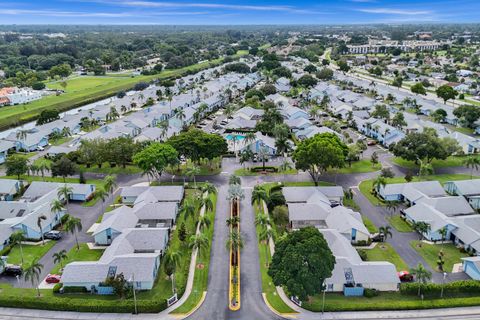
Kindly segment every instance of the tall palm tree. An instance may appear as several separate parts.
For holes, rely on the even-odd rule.
[[[235,184],[241,185],[241,181],[240,177],[239,177],[235,175],[231,175],[229,178],[229,183],[230,185]]]
[[[418,296],[420,296],[421,292],[421,285],[426,283],[431,279],[432,275],[432,273],[426,269],[425,268],[422,263],[419,263],[416,268],[412,268],[411,270],[411,274],[415,276],[417,282],[420,284],[418,288]]]
[[[71,233],[74,234],[77,248],[78,251],[80,249],[79,246],[77,235],[77,233],[81,231],[82,229],[82,224],[80,219],[72,216],[69,216],[68,220],[66,221],[65,226],[66,231]]]
[[[379,228],[379,235],[380,233],[383,237],[382,236],[382,241],[386,241],[388,237],[392,238],[393,235],[391,231],[391,227],[387,225]]]
[[[73,188],[69,186],[66,184],[62,185],[64,186],[59,187],[57,194],[58,198],[59,198],[63,197],[67,205],[68,205],[69,201],[69,198],[73,191]]]
[[[115,176],[109,175],[107,175],[103,180],[103,186],[104,188],[109,194],[113,194],[114,190],[117,185]]]
[[[261,214],[256,215],[255,220],[255,225],[258,226],[262,227],[266,227],[270,224],[269,217],[265,214],[261,213]]]
[[[480,166],[480,157],[470,156],[463,161],[463,165],[467,168],[471,168],[471,179],[473,179],[473,172],[474,170],[478,170]]]
[[[268,149],[265,147],[261,147],[258,151],[257,156],[258,154],[258,158],[262,161],[262,170],[265,171],[265,163],[269,156]]]
[[[217,189],[216,188],[212,183],[208,182],[207,182],[203,185],[202,190],[203,192],[207,192],[209,194],[215,194],[217,193]]]
[[[60,200],[56,199],[53,199],[50,205],[50,209],[52,213],[57,214],[65,210],[65,208]]]
[[[238,216],[233,216],[235,217],[228,218],[226,221],[227,228],[228,227],[236,227],[240,222],[240,217]]]
[[[186,172],[185,173],[189,178],[193,178],[195,190],[197,188],[195,176],[200,174],[201,171],[199,167],[194,165],[190,166],[192,167],[187,168]]]
[[[96,197],[94,198],[101,199],[102,201],[102,212],[106,211],[105,210],[105,201],[108,196],[108,194],[104,187],[98,187],[95,191],[94,196]]]
[[[20,249],[21,261],[22,266],[24,264],[24,260],[22,242],[26,240],[25,236],[24,231],[19,230],[12,233],[10,237],[10,243],[12,246],[12,247],[18,244]]]
[[[399,205],[398,201],[387,201],[386,206],[387,210],[392,212],[392,215],[394,215]]]
[[[175,117],[181,121],[182,127],[184,126],[184,122],[186,117],[185,111],[182,109],[177,109],[177,111]]]
[[[226,246],[227,250],[231,249],[234,254],[233,255],[233,259],[232,263],[235,267],[238,263],[238,261],[237,252],[243,248],[244,244],[244,243],[243,239],[241,235],[237,230],[234,230],[230,232],[229,237],[226,242]]]
[[[379,191],[381,187],[385,187],[387,183],[386,178],[382,176],[379,176],[373,181],[372,186],[372,191],[376,192],[380,192]]]
[[[35,288],[35,284],[37,284],[36,289],[37,287],[37,295],[40,296],[40,292],[38,286],[39,279],[41,272],[43,268],[43,265],[38,262],[38,258],[32,261],[24,270],[24,277],[25,281],[30,281]]]
[[[42,241],[42,245],[44,245],[44,236],[43,232],[42,221],[47,220],[47,217],[44,215],[39,215],[37,218],[37,226],[39,227]]]
[[[176,290],[175,279],[175,273],[177,269],[181,266],[181,257],[182,259],[181,251],[175,251],[171,249],[169,250],[168,250],[164,257],[167,275],[171,278],[172,284],[172,294],[175,294]]]
[[[202,230],[206,228],[208,229],[210,227],[211,223],[211,221],[209,217],[205,215],[199,217],[199,221],[200,229],[202,229]]]
[[[440,237],[441,235],[442,245],[442,249],[444,244],[444,243],[446,239],[448,233],[448,229],[445,227],[444,227],[439,230]]]
[[[259,233],[259,241],[265,243],[265,258],[267,268],[269,264],[268,247],[268,243],[270,239],[274,237],[274,233],[272,228],[268,228],[265,226],[264,226]]]
[[[209,241],[207,236],[206,236],[202,233],[201,233],[197,235],[193,235],[190,237],[189,246],[191,249],[198,250],[199,255],[202,256],[202,255],[204,251],[209,245]]]
[[[249,132],[245,134],[245,138],[244,139],[247,146],[249,143],[253,143],[256,139],[256,134],[253,132]]]
[[[421,222],[415,222],[413,223],[413,227],[419,234],[419,240],[421,241],[423,237],[423,236],[429,232],[431,228],[430,224],[423,221],[419,221]],[[420,245],[421,247],[421,243],[420,241]]]
[[[62,250],[58,252],[53,254],[52,256],[55,264],[59,263],[62,270],[63,266],[63,261],[67,259],[68,257],[66,250]]]
[[[269,200],[268,199],[268,196],[265,190],[263,189],[254,189],[252,192],[251,204],[254,205],[256,204],[258,208],[260,205],[262,200],[265,201]]]
[[[47,159],[42,159],[38,161],[36,161],[36,165],[38,170],[41,174],[42,178],[43,181],[44,179],[45,172],[47,172],[51,170],[51,167],[48,161],[45,160]]]
[[[209,197],[204,198],[202,197],[199,202],[199,208],[205,206],[205,208],[206,212],[211,211],[212,211],[214,206],[213,203],[212,199]]]
[[[180,213],[184,215],[185,220],[189,218],[190,216],[194,217],[196,211],[196,207],[194,203],[191,201],[185,200],[181,207],[180,208]]]

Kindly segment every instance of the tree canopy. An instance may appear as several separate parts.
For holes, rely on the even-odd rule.
[[[321,292],[324,285],[324,281],[331,276],[335,263],[335,258],[322,234],[315,227],[308,227],[289,233],[286,237],[281,239],[276,243],[275,250],[268,272],[276,286],[285,286],[290,294],[298,297],[302,300],[306,300],[308,296],[311,296]]]
[[[210,134],[198,129],[193,129],[181,133],[168,139],[167,143],[173,147],[177,151],[179,155],[183,155],[193,161],[197,162],[201,159],[205,159],[212,160],[224,154],[228,151],[228,146],[224,138],[215,134]]]
[[[171,145],[154,142],[145,148],[141,151],[135,154],[133,158],[133,162],[146,174],[148,174],[155,178],[159,179],[161,175],[167,166],[171,165],[175,165],[179,161],[178,157],[178,153]]]
[[[459,118],[461,123],[465,126],[470,128],[474,128],[475,127],[475,123],[480,117],[480,108],[476,106],[470,105],[463,105],[453,110],[453,114],[458,118]]]
[[[445,159],[450,155],[445,146],[442,139],[440,139],[434,131],[427,130],[421,133],[416,132],[408,134],[394,146],[393,151],[394,155],[402,158],[406,160],[417,162],[424,159],[428,164],[434,159]]]

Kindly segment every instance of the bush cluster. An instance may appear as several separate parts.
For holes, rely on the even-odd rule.
[[[443,294],[447,297],[453,297],[475,295],[480,295],[480,282],[472,280],[463,280],[444,284],[429,283],[425,284],[413,283],[405,283],[401,285],[400,289],[400,293],[404,295],[417,295],[418,293],[419,286],[421,286],[421,293],[425,296],[432,296],[439,297],[443,286]]]

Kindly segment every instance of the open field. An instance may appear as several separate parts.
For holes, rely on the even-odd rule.
[[[119,91],[132,89],[136,83],[144,81],[147,82],[157,79],[161,80],[184,75],[188,72],[193,72],[202,70],[223,63],[223,57],[209,61],[200,63],[182,68],[170,70],[165,70],[156,75],[129,77],[112,77],[108,76],[94,77],[90,76],[75,78],[67,81],[66,93],[59,95],[51,95],[25,105],[5,106],[0,109],[0,130],[4,130],[30,121],[34,121],[43,110],[51,110],[55,109],[60,112],[69,110],[86,104],[95,102],[115,95]],[[240,51],[232,57],[237,58],[248,53],[244,51]],[[53,88],[57,88],[61,84],[56,82],[48,85]]]

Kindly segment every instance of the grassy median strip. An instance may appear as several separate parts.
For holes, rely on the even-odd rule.
[[[209,268],[210,263],[211,245],[205,250],[205,254],[202,256],[197,256],[197,265],[199,264],[203,266],[202,268],[196,268],[195,270],[194,281],[192,291],[187,299],[179,308],[176,309],[171,313],[176,314],[184,314],[188,313],[196,307],[200,301],[202,297],[203,292],[207,291]],[[211,212],[205,213],[211,222],[211,224],[206,230],[205,228],[204,234],[208,237],[210,245],[213,237],[214,227],[213,225],[216,212],[216,207],[217,195],[213,194],[209,195],[214,205],[213,211]]]

